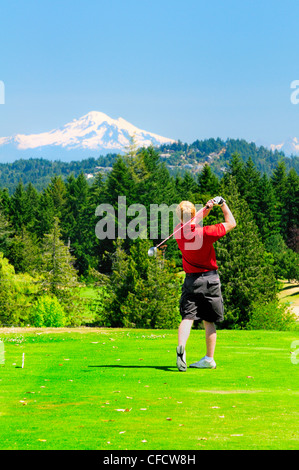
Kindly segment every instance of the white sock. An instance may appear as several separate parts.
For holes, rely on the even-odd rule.
[[[213,357],[210,357],[206,355],[205,357],[205,361],[206,359],[209,363],[210,362],[213,360]]]

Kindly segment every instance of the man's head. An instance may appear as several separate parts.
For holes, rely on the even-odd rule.
[[[182,223],[185,223],[195,216],[196,212],[196,210],[194,204],[188,201],[183,201],[177,206],[176,211],[176,213],[179,219]]]

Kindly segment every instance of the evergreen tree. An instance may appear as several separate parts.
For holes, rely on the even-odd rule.
[[[46,190],[50,196],[53,202],[55,216],[62,220],[64,210],[66,203],[66,187],[65,183],[60,175],[59,176],[55,175],[51,180],[50,184],[47,186]]]
[[[159,154],[152,146],[146,149],[142,149],[137,155],[137,158],[143,160],[147,171],[148,175],[138,186],[138,193],[141,197],[140,202],[149,208],[150,204],[165,204],[170,205],[175,202],[176,196],[174,181],[166,167],[164,162],[161,162]],[[187,181],[193,185],[194,191],[196,188],[195,181],[191,175],[186,175],[185,183]]]
[[[126,227],[121,220],[118,219],[119,213],[125,211],[126,207],[119,206],[119,197],[126,197],[126,206],[129,206],[137,201],[136,190],[136,183],[133,181],[128,164],[123,157],[119,156],[114,163],[111,171],[106,180],[103,192],[103,202],[112,206],[115,212],[115,226],[116,236],[122,232],[126,233]],[[111,259],[105,255],[106,252],[111,253],[113,250],[113,241],[107,238],[103,240],[99,240],[98,244],[99,262],[99,268],[103,273],[111,271]],[[126,239],[124,243],[125,248],[127,251],[130,245],[130,240]]]
[[[55,213],[55,209],[53,200],[51,196],[47,190],[44,190],[41,194],[39,200],[37,211],[36,219],[33,230],[40,241],[43,238],[44,234],[49,233],[53,226]]]
[[[16,188],[14,193],[11,198],[10,213],[10,217],[14,228],[17,233],[21,233],[23,229],[27,227],[32,218],[32,208],[29,200],[24,186],[21,179]]]
[[[90,188],[88,197],[89,197],[88,207],[92,206],[91,213],[95,214],[94,213],[96,207],[103,202],[103,196],[105,183],[104,182],[103,176],[101,173],[97,173],[92,184]]]
[[[27,203],[31,210],[30,211],[30,217],[28,218],[28,222],[26,226],[27,230],[33,231],[36,223],[38,205],[39,203],[39,194],[37,190],[35,188],[32,183],[29,183],[26,188],[25,192],[26,192]]]
[[[282,160],[283,161],[279,161],[271,176],[271,181],[275,191],[278,197],[280,197],[282,201],[286,201],[285,200],[287,196],[287,175],[285,162]]]
[[[0,326],[9,326],[14,325],[19,313],[19,307],[16,302],[16,295],[15,290],[14,277],[15,273],[14,268],[9,262],[3,255],[0,251]]]
[[[150,177],[150,173],[145,161],[142,155],[142,151],[138,152],[137,144],[134,138],[131,138],[130,144],[127,148],[124,157],[123,157],[128,167],[131,176],[133,180],[136,184],[139,184]]]
[[[271,236],[276,233],[280,233],[280,214],[278,205],[276,197],[274,191],[273,187],[267,175],[265,173],[260,179],[257,188],[257,203],[255,209],[254,218],[258,226],[262,241],[264,242]]]
[[[3,214],[5,216],[8,218],[10,213],[10,209],[11,199],[8,191],[6,188],[2,189],[0,187],[0,210]]]
[[[244,194],[245,186],[244,163],[241,158],[239,154],[235,152],[231,156],[230,160],[228,164],[228,171],[224,174],[223,181],[225,184],[227,179],[229,185],[230,177],[231,175],[237,185],[237,187],[238,191],[242,197]]]
[[[103,201],[112,205],[114,209],[116,218],[116,235],[122,236],[126,235],[128,226],[138,215],[138,221],[141,225],[141,227],[146,226],[149,234],[150,222],[150,218],[144,219],[144,213],[137,213],[132,215],[126,214],[126,226],[120,225],[122,221],[118,217],[121,210],[122,214],[127,208],[133,204],[142,205],[145,209],[146,215],[150,215],[150,207],[152,203],[158,205],[163,204],[170,205],[176,202],[176,194],[174,182],[165,166],[160,160],[159,154],[151,146],[150,148],[137,150],[131,147],[128,154],[123,157],[119,157],[114,164],[112,170],[107,178],[103,196]],[[111,252],[113,248],[113,240],[102,240],[99,247],[100,251],[103,253],[101,269],[107,270],[111,269],[110,263],[104,257],[105,251]],[[132,240],[127,236],[122,247],[128,252],[132,242]],[[119,207],[119,196],[126,197],[126,207]]]
[[[180,174],[176,174],[175,181],[176,199],[177,203],[179,203],[183,200],[188,200],[193,201],[194,199],[194,195],[198,193],[199,189],[199,187],[190,172],[186,171],[182,177]]]
[[[38,241],[36,235],[31,233],[26,229],[24,228],[22,232],[18,235],[16,235],[10,240],[9,249],[9,257],[10,261],[13,265],[16,273],[28,273],[32,275],[35,274],[39,267],[40,261],[40,250]]]
[[[242,194],[248,205],[254,217],[257,213],[259,209],[258,204],[259,204],[258,195],[258,189],[260,184],[260,180],[261,176],[254,163],[251,157],[249,157],[244,166],[243,172],[243,176],[244,180]]]
[[[289,247],[294,249],[296,252],[296,248],[298,245],[299,217],[299,177],[295,170],[291,169],[288,174],[287,179],[287,196],[286,200],[287,210],[286,235],[287,236],[286,241]]]
[[[147,222],[147,236],[153,236],[157,243],[166,237],[164,233],[166,227],[167,234],[172,232],[174,224],[173,215],[173,211],[168,209],[172,206],[180,202],[177,195],[174,180],[170,175],[164,163],[160,159],[158,152],[152,147],[149,148],[140,150],[135,157],[137,160],[141,160],[146,172],[143,178],[136,181],[136,191],[137,197],[135,201],[145,207],[146,211],[147,221],[143,220],[145,227]],[[183,182],[185,188],[191,189],[191,184],[195,191],[197,187],[195,180],[190,174],[185,174]],[[167,257],[173,257],[173,243],[168,242]],[[154,214],[155,208],[160,214],[156,213],[157,217]],[[141,220],[141,214],[138,214],[139,220]],[[152,230],[156,231],[157,235],[153,234]]]
[[[4,214],[4,213],[0,208],[0,252],[2,252],[6,255],[8,251],[9,243],[9,238],[11,234],[12,236],[13,231],[11,226],[7,218]]]
[[[126,196],[127,200],[127,205],[130,205],[136,202],[136,189],[134,181],[132,179],[130,171],[123,157],[119,156],[113,165],[112,170],[109,174],[106,181],[104,193],[104,202],[111,204],[117,210],[119,196]]]
[[[95,230],[96,225],[98,221],[96,214],[96,209],[104,200],[104,189],[105,185],[102,174],[98,173],[95,178],[88,192],[88,198],[86,207],[84,213],[85,220],[86,226],[86,240],[88,240],[88,247],[85,243],[85,254],[88,258],[88,265],[89,263],[88,272],[89,272],[93,269],[99,269],[99,261],[101,258],[101,254],[100,249],[101,241],[96,237]],[[84,274],[88,274],[86,271]]]
[[[90,244],[91,240],[88,236],[88,197],[89,187],[86,179],[83,173],[80,173],[76,179],[73,175],[68,179],[66,186],[66,194],[65,209],[63,213],[63,217],[61,222],[61,226],[64,240],[70,243],[76,261],[75,265],[79,272],[80,275],[87,271],[89,266],[88,253],[90,250]]]
[[[271,177],[271,182],[273,186],[277,202],[277,206],[280,213],[280,231],[285,241],[287,240],[288,224],[288,207],[289,203],[288,192],[288,182],[287,177],[286,166],[284,161],[279,161]]]
[[[209,165],[205,164],[202,171],[199,173],[198,178],[199,191],[204,194],[214,194],[216,196],[219,190],[219,181],[217,177],[212,171]]]
[[[293,250],[294,252],[299,253],[299,228],[298,226],[294,226],[290,228],[289,233],[288,239],[287,241],[289,248]]]
[[[55,217],[53,228],[49,234],[45,234],[42,246],[42,257],[40,271],[43,277],[43,282],[41,288],[42,293],[56,296],[63,305],[67,313],[69,324],[76,324],[80,307],[79,300],[74,288],[78,286],[77,272],[74,267],[75,258],[71,255],[69,248],[62,241],[58,218]]]
[[[153,328],[170,328],[177,327],[180,319],[179,312],[179,301],[181,280],[173,273],[171,264],[159,256],[158,258],[148,258],[147,252],[150,245],[148,241],[138,239],[132,245],[128,256],[123,248],[123,241],[119,239],[115,242],[115,251],[113,255],[112,274],[108,279],[107,284],[109,295],[107,301],[105,320],[105,326],[120,327]]]

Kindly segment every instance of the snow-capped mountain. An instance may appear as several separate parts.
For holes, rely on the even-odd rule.
[[[279,144],[271,144],[269,148],[273,151],[277,150],[283,152],[287,156],[295,155],[299,156],[299,141],[296,137],[294,138],[290,138],[286,140],[286,141]]]
[[[147,147],[151,145],[158,146],[167,143],[175,142],[174,140],[140,129],[122,118],[114,119],[103,113],[96,111],[92,111],[78,119],[76,119],[60,128],[54,129],[48,132],[28,135],[20,134],[9,137],[0,137],[0,162],[4,162],[12,161],[18,158],[41,157],[48,159],[56,158],[67,161],[77,159],[82,159],[86,156],[97,156],[109,153],[119,153],[124,152],[129,145],[133,136],[138,147]]]

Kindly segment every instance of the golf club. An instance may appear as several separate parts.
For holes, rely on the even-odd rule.
[[[157,249],[180,230],[188,224],[195,220],[197,218],[203,215],[205,211],[206,211],[210,209],[206,206],[205,206],[196,213],[195,216],[181,226],[170,235],[157,245],[148,249],[148,255],[149,257],[156,256],[157,254]],[[215,205],[219,205],[221,206],[225,201],[220,195],[212,199]]]
[[[195,216],[181,226],[156,246],[152,247],[148,250],[148,256],[152,257],[157,255],[157,249],[164,243],[174,235],[180,230],[184,227],[203,214],[205,210],[208,210],[207,206],[206,206],[203,208],[195,214]]]

